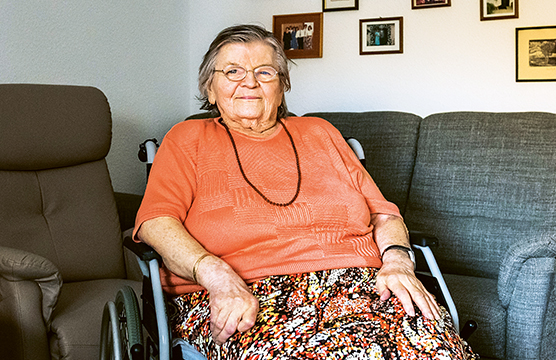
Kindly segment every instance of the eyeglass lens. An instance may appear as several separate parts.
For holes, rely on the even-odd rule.
[[[271,81],[277,75],[277,71],[273,67],[269,66],[261,66],[249,71],[242,67],[240,66],[233,65],[225,67],[222,71],[227,78],[232,81],[241,81],[246,77],[248,72],[252,70],[257,81],[266,82]]]

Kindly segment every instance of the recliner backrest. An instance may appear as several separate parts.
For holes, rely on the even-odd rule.
[[[65,282],[103,278],[125,278],[125,272],[119,224],[114,196],[105,157],[110,147],[111,137],[111,117],[109,105],[103,93],[96,88],[76,86],[19,84],[0,84],[0,244],[38,254],[52,261],[59,269]]]

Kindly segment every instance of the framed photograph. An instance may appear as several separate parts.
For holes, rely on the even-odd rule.
[[[418,9],[425,8],[438,7],[451,6],[451,0],[411,0],[412,4],[412,9]]]
[[[490,20],[510,19],[514,18],[518,18],[518,6],[519,0],[480,0],[480,13],[481,21]]]
[[[354,10],[358,10],[359,6],[359,0],[323,0],[323,12],[332,11]]]
[[[366,19],[360,20],[360,55],[388,54],[399,53],[403,53],[403,17],[393,17],[391,18],[384,18]]]
[[[285,15],[277,15],[273,16],[273,33],[276,38],[280,40],[284,48],[286,54],[290,59],[303,58],[322,58],[323,18],[323,12],[319,13],[312,13]]]
[[[556,81],[556,26],[550,26],[546,27],[538,27],[516,28],[516,81]]]

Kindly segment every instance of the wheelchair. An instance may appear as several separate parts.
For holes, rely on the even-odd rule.
[[[206,358],[181,339],[172,339],[169,321],[171,307],[168,304],[162,289],[159,273],[159,268],[163,258],[146,244],[134,242],[129,236],[124,239],[124,246],[131,250],[137,257],[143,276],[142,292],[141,296],[142,302],[141,307],[133,288],[126,286],[119,290],[114,300],[106,303],[103,314],[100,345],[100,360],[201,360]],[[428,267],[427,271],[416,271],[416,275],[423,284],[450,313],[456,329],[460,330],[458,314],[455,305],[431,250],[437,243],[436,239],[417,232],[410,232],[410,241],[413,248],[419,250]],[[140,160],[147,163],[147,177],[158,145],[156,139],[149,139],[140,145],[139,156]],[[365,158],[362,146],[356,139],[346,138],[347,142],[365,166]],[[477,323],[471,320],[466,323],[461,330],[460,335],[465,341],[477,329]]]

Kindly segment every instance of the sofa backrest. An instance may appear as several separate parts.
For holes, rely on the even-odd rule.
[[[42,256],[53,262],[59,269],[65,282],[112,277],[125,277],[125,272],[118,217],[113,193],[105,158],[110,147],[111,137],[111,116],[108,102],[100,90],[88,87],[52,85],[12,84],[1,84],[0,89],[0,227],[0,245],[28,251]]]
[[[350,112],[315,112],[306,114],[303,116],[312,116],[326,119],[339,129],[344,137],[353,137],[360,141],[365,151],[367,170],[371,175],[386,199],[395,203],[403,214],[406,206],[413,170],[416,153],[416,147],[421,117],[410,113],[390,111],[373,111],[360,113]]]
[[[443,272],[497,278],[501,257],[511,244],[532,242],[539,239],[542,234],[556,234],[556,114],[534,112],[512,113],[455,112],[430,115],[421,122],[416,162],[405,219],[410,229],[423,231],[435,235],[441,244],[434,251]]]

